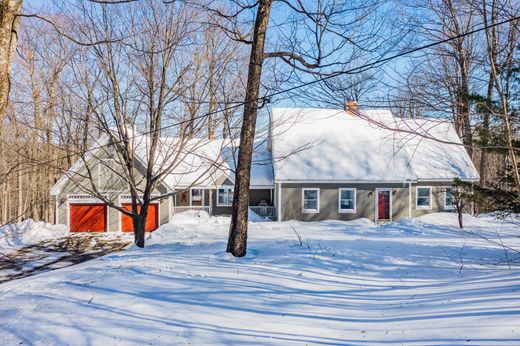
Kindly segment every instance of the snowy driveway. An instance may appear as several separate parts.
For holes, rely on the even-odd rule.
[[[74,234],[69,236],[50,240],[42,241],[36,244],[23,247],[13,251],[5,252],[0,252],[0,284],[7,281],[18,279],[48,271],[66,267],[99,257],[115,251],[120,251],[132,242],[126,235],[120,236],[112,236],[89,234]]]

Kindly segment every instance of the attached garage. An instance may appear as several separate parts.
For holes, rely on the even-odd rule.
[[[107,208],[105,204],[85,204],[69,204],[70,220],[69,224],[71,232],[106,232],[107,228]]]
[[[145,230],[148,232],[151,232],[155,230],[159,227],[159,203],[154,203],[149,205],[148,209],[148,213],[147,217]],[[131,217],[121,213],[121,230],[124,232],[133,232],[133,225]],[[123,203],[122,206],[125,210],[129,210],[129,212],[132,208],[131,203]],[[138,206],[138,210],[140,211],[140,206]]]

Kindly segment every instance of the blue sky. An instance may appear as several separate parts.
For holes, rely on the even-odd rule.
[[[286,22],[291,14],[291,12],[287,6],[282,4],[276,4],[273,8],[270,21],[271,26],[268,33],[267,49],[275,49],[281,47],[279,45],[287,31],[292,26],[288,25],[280,26],[280,23]],[[386,65],[384,72],[379,73],[376,77],[381,79],[386,83],[390,83],[392,78],[388,78],[389,75],[394,77],[399,75],[395,71],[400,71],[404,69],[406,63],[406,59],[400,59]],[[53,0],[25,0],[25,9],[34,11],[41,7],[50,6],[57,3]],[[274,106],[300,106],[308,102],[303,102],[297,96],[296,98],[286,99],[279,98],[274,100]],[[351,63],[342,67],[342,69],[349,69],[360,66],[369,61],[373,61],[374,57],[368,55],[361,59],[357,59]],[[383,91],[380,89],[370,93],[364,101],[367,105],[372,104],[372,100],[379,99],[387,90]],[[330,59],[339,61],[343,61],[346,54],[348,54],[348,50],[344,50],[332,56]],[[297,34],[302,42],[303,48],[306,44],[309,48],[310,41],[305,42],[304,30],[297,28]],[[303,81],[310,81],[314,77],[304,76],[300,74]],[[397,47],[393,50],[388,50],[385,54],[390,55],[397,51]],[[391,37],[392,33],[388,31],[388,37]],[[289,87],[290,85],[283,85],[282,88]],[[385,32],[381,32],[380,35],[385,36]],[[295,81],[291,85],[298,84]],[[310,4],[310,0],[306,1]]]

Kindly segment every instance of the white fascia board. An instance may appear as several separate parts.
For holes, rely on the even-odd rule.
[[[417,179],[417,182],[448,182],[452,183],[453,182],[455,178],[459,178],[461,181],[468,182],[479,182],[480,180],[480,178],[466,178],[454,177],[452,178],[425,178]]]
[[[274,189],[275,187],[274,183],[273,185],[251,185],[250,188],[251,190],[258,189]]]
[[[204,185],[184,186],[179,186],[175,189],[167,190],[171,193],[175,193],[181,190],[192,189],[218,189],[218,188],[223,186],[227,187],[229,186],[233,186],[234,184],[230,185],[226,184],[227,185],[218,185],[215,184],[211,185]],[[260,189],[274,189],[276,185],[251,185],[249,189],[251,190]]]
[[[275,183],[292,184],[302,184],[306,183],[311,184],[404,184],[417,182],[417,180],[275,180]]]

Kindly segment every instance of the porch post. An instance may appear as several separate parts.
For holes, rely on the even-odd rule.
[[[210,188],[209,191],[209,214],[212,215],[212,195],[213,189]]]
[[[171,222],[172,212],[172,208],[173,200],[172,195],[169,195],[168,198],[168,210],[169,222]]]
[[[412,218],[412,183],[410,182],[408,183],[409,193],[409,204],[408,217],[411,218]]]
[[[56,195],[55,198],[55,215],[55,222],[53,223],[58,224],[59,222],[59,195]]]
[[[277,184],[278,188],[277,201],[276,205],[277,213],[277,221],[280,222],[281,222],[281,202],[282,184],[280,183]]]

